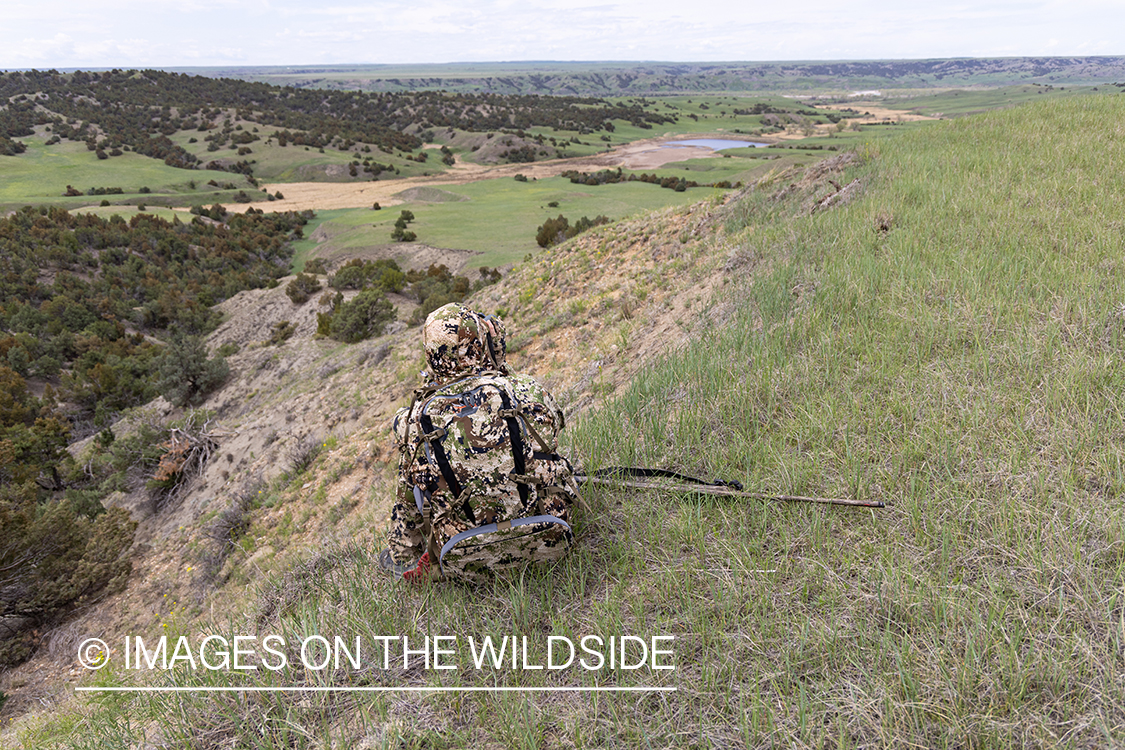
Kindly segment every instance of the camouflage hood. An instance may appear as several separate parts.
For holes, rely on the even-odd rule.
[[[505,360],[505,332],[503,324],[498,318],[473,311],[458,303],[450,303],[432,312],[428,317],[423,330],[423,339],[431,381],[442,383],[488,370],[498,371],[507,374],[508,370]]]

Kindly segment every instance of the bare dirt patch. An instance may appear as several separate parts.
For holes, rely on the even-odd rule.
[[[471,250],[451,248],[440,248],[414,242],[415,243],[398,243],[328,252],[321,255],[322,250],[317,251],[317,257],[327,260],[331,268],[354,258],[371,261],[386,259],[395,260],[403,270],[426,270],[432,265],[445,265],[450,272],[456,274],[461,273],[465,267],[479,252]]]
[[[404,200],[415,202],[439,203],[448,202],[462,202],[470,200],[466,196],[432,187],[412,187],[399,193],[398,196]]]
[[[872,102],[854,102],[847,104],[848,108],[867,114],[855,121],[862,123],[882,122],[887,120],[900,122],[940,119],[908,111],[887,108]]]
[[[618,160],[617,166],[629,169],[646,169],[655,168],[671,163],[714,155],[713,149],[695,146],[669,147],[665,145],[674,142],[668,139],[654,139],[644,141],[634,142],[612,153]]]

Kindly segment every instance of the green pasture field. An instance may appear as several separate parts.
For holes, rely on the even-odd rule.
[[[417,242],[437,247],[473,250],[481,254],[472,257],[469,268],[502,266],[517,262],[540,250],[535,239],[538,228],[546,219],[564,215],[573,223],[584,215],[591,219],[602,214],[616,220],[667,206],[694,203],[720,191],[708,188],[694,188],[680,193],[654,185],[637,182],[590,187],[572,184],[568,179],[557,177],[523,182],[508,178],[484,180],[465,185],[443,186],[442,190],[468,198],[464,202],[452,201],[429,203],[411,202],[374,211],[370,209],[339,210],[321,212],[319,225],[306,227],[306,237],[320,225],[332,238],[318,245],[307,239],[296,246],[295,267],[310,257],[333,257],[361,255],[364,249],[393,244],[408,255],[410,243],[394,243],[390,238],[401,210],[410,209],[417,218],[409,226],[418,236]],[[675,173],[661,168],[660,174]],[[558,201],[557,208],[547,205]]]
[[[887,96],[878,103],[887,108],[913,112],[929,116],[956,117],[1024,104],[1044,99],[1112,93],[1119,90],[1109,86],[1057,86],[1028,84],[995,88],[959,89],[936,92],[917,90],[901,96]]]
[[[390,235],[401,210],[410,209],[417,218],[409,227],[418,234],[418,243],[440,247],[478,251],[468,268],[504,266],[522,260],[527,254],[540,251],[534,236],[544,221],[562,214],[573,222],[584,215],[592,219],[601,212],[615,220],[668,206],[697,202],[706,195],[725,191],[699,187],[681,193],[640,182],[593,186],[572,184],[569,179],[558,177],[520,183],[512,179],[482,180],[468,185],[444,186],[434,192],[463,197],[466,201],[409,202],[375,211],[368,209],[321,210],[305,229],[306,239],[294,243],[293,271],[302,270],[306,260],[313,257],[331,258],[361,254],[366,249],[394,245],[408,256],[410,243],[392,243]],[[676,162],[654,170],[627,170],[623,173],[671,175],[701,182],[751,182],[774,170],[808,165],[832,152],[759,149],[733,149],[731,158],[715,157]],[[330,238],[322,242],[307,238],[322,224]],[[547,205],[558,201],[557,208]]]
[[[294,273],[303,272],[306,261],[314,257],[329,257],[328,250],[334,245],[326,244],[310,238],[310,235],[316,231],[322,224],[328,223],[332,229],[333,233],[349,231],[360,225],[350,223],[342,217],[355,215],[357,223],[364,212],[370,209],[330,209],[316,211],[314,216],[302,229],[305,238],[291,242],[293,253],[290,270]],[[323,246],[325,253],[314,252]],[[333,222],[340,222],[334,226]]]
[[[781,141],[773,147],[762,150],[764,154],[774,154],[780,152],[788,152],[812,154],[822,153],[825,149],[834,148],[838,151],[860,148],[880,143],[883,139],[895,138],[907,132],[925,129],[937,123],[929,120],[896,122],[892,124],[853,124],[845,120],[845,128],[828,136],[816,136],[794,140]],[[821,150],[805,148],[819,146]]]
[[[521,182],[506,178],[479,181],[468,185],[442,186],[438,192],[461,197],[466,201],[409,202],[378,211],[359,209],[321,211],[305,229],[306,239],[296,242],[293,269],[301,270],[307,258],[353,256],[367,249],[393,244],[408,256],[410,243],[392,243],[390,235],[401,210],[410,209],[417,218],[409,227],[418,234],[418,243],[439,247],[478,251],[467,268],[494,267],[515,263],[540,250],[534,238],[544,220],[564,214],[572,223],[582,216],[593,218],[602,213],[616,220],[668,206],[697,202],[708,194],[727,192],[700,187],[680,193],[643,182],[590,186],[576,184],[560,177]],[[771,172],[794,166],[806,166],[834,153],[822,150],[764,149],[730,149],[725,155],[675,162],[653,170],[624,170],[624,174],[674,176],[705,183],[724,181],[750,183]],[[321,243],[308,238],[322,223],[330,237]]]
[[[129,152],[102,161],[82,143],[64,141],[46,147],[43,133],[19,139],[28,146],[25,152],[15,156],[0,156],[0,207],[12,208],[30,204],[49,204],[76,207],[100,203],[104,198],[112,203],[149,201],[153,203],[171,201],[183,206],[204,202],[212,203],[234,193],[222,193],[206,185],[207,181],[231,182],[242,188],[254,190],[241,175],[203,170],[183,170],[167,166],[161,161]],[[99,187],[121,187],[125,193],[118,195],[65,197],[67,184],[82,192]],[[144,195],[138,191],[146,186],[153,192]],[[194,191],[190,185],[192,179],[196,184]]]
[[[826,145],[819,149],[802,149],[796,146],[806,141],[793,142],[793,148],[735,148],[716,152],[716,156],[692,159],[666,164],[656,169],[623,170],[624,175],[656,174],[662,177],[666,176],[683,177],[703,184],[727,181],[733,184],[740,182],[746,184],[757,180],[772,170],[779,171],[790,166],[802,167],[834,155],[845,148],[834,140],[821,139]],[[834,146],[838,146],[837,150],[827,150]]]

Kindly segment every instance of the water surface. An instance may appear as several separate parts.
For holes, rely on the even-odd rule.
[[[664,147],[681,147],[692,146],[703,147],[715,150],[720,150],[733,148],[756,147],[765,147],[771,144],[738,140],[710,139],[694,139],[692,140],[680,140],[663,144]]]

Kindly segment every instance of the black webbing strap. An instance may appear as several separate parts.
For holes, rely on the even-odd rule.
[[[522,424],[534,441],[538,443],[543,453],[554,453],[552,446],[548,444],[534,428],[531,421],[524,413],[521,408],[514,408],[512,409],[502,409],[497,413],[502,417],[514,417],[520,420]]]
[[[454,498],[460,497],[462,493],[462,488],[455,474],[440,438],[429,442],[434,459],[442,476]],[[432,419],[423,410],[419,417],[419,423],[428,435],[435,432]],[[467,497],[462,507],[463,512],[470,523],[476,525],[476,519]]]
[[[500,359],[497,355],[495,344],[490,330],[485,327],[484,334],[484,342],[487,355],[494,368],[500,371],[501,365]],[[494,319],[492,315],[484,316],[484,321],[490,324]]]
[[[635,467],[607,467],[591,473],[590,476],[603,477],[627,476],[648,478],[649,477],[658,477],[675,479],[703,486],[728,487],[738,491],[743,489],[741,482],[723,480],[707,481],[668,470],[662,469]]]
[[[511,415],[504,417],[509,430],[510,441],[514,462],[514,475],[526,475],[526,467],[523,438],[519,419]],[[527,508],[529,497],[528,485],[522,482],[516,481],[517,488],[523,507]],[[511,413],[512,405],[507,393],[503,388],[498,388],[501,400],[502,410]]]

